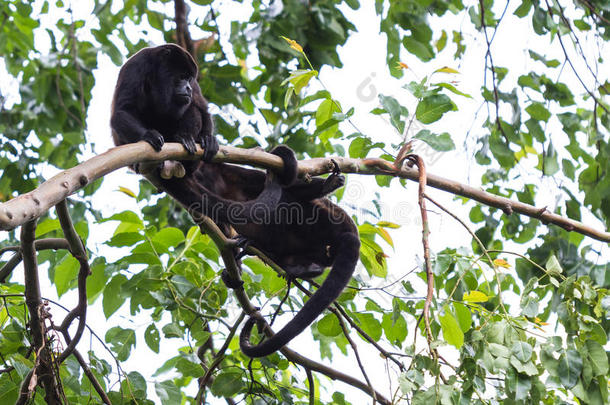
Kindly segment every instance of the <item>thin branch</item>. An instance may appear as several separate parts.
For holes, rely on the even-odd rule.
[[[352,348],[357,362],[362,374],[366,381],[368,385],[370,390],[370,394],[373,400],[373,405],[377,403],[376,392],[369,378],[365,368],[360,357],[357,345],[356,344],[351,337],[348,329],[342,317],[337,316],[338,321],[341,328],[345,337]]]
[[[69,341],[68,345],[58,358],[58,363],[61,364],[75,349],[83,334],[86,323],[87,302],[86,283],[87,277],[91,274],[86,251],[83,243],[73,226],[68,209],[66,200],[62,200],[56,207],[57,215],[59,219],[64,235],[70,246],[70,252],[78,261],[80,265],[77,284],[78,292],[78,302],[76,307],[70,311],[58,328],[65,336],[73,320],[78,316],[79,320],[77,330],[73,338]]]
[[[175,13],[174,18],[176,25],[176,40],[178,44],[194,57],[195,57],[193,43],[188,26],[188,10],[184,0],[174,0],[174,9]]]
[[[70,353],[72,355],[76,358],[83,371],[102,400],[104,404],[108,404],[111,405],[111,402],[107,395],[105,391],[106,391],[101,385],[80,353],[77,349],[73,349]],[[61,331],[65,339],[70,345],[72,341],[67,330]],[[66,351],[63,352],[66,353]]]
[[[210,385],[213,374],[216,369],[221,363],[224,360],[226,351],[228,349],[229,345],[239,326],[242,322],[246,314],[242,310],[242,312],[237,320],[231,328],[228,335],[225,340],[223,345],[216,354],[213,361],[209,368],[199,382],[199,391],[197,394],[196,398],[198,398],[198,404],[203,404],[203,394],[206,386]]]
[[[508,314],[508,312],[504,305],[501,295],[501,283],[495,266],[493,261],[490,256],[486,247],[473,231],[471,230],[469,226],[456,215],[426,194],[425,197],[427,199],[443,211],[449,215],[461,224],[478,244],[483,252],[494,272],[499,291],[498,296],[499,302],[505,314]],[[457,282],[454,289],[449,297],[453,294],[453,292],[457,286]]]
[[[305,369],[305,370],[307,377],[309,388],[308,387],[309,393],[309,405],[315,405],[315,384],[312,371],[310,369],[306,368]]]
[[[506,135],[500,121],[499,108],[499,98],[495,66],[493,60],[491,49],[491,43],[493,39],[491,41],[487,32],[487,27],[485,21],[485,8],[483,0],[479,0],[480,12],[481,17],[480,20],[481,25],[485,38],[487,47],[486,58],[486,65],[489,59],[490,68],[492,73],[492,80],[494,100],[495,109],[496,117],[496,125],[498,129],[508,144],[509,142],[508,138]],[[495,37],[495,31],[494,34]]]
[[[157,162],[165,160],[184,160],[201,158],[203,150],[199,148],[195,155],[189,155],[180,144],[175,143],[165,144],[161,152],[156,152],[145,141],[113,148],[55,176],[42,184],[36,189],[0,205],[0,230],[10,230],[42,215],[51,207],[96,179],[120,168],[143,162]],[[580,222],[547,211],[545,206],[541,208],[488,193],[478,188],[431,174],[427,174],[427,186],[435,188],[468,198],[492,207],[502,209],[507,216],[514,212],[538,219],[544,223],[552,223],[568,231],[574,231],[601,241],[610,242],[610,232],[597,230]],[[405,167],[398,169],[385,160],[376,158],[356,159],[341,157],[316,158],[299,162],[299,175],[304,176],[313,176],[332,172],[334,166],[333,161],[337,162],[340,170],[345,173],[355,173],[365,175],[387,175],[417,181],[419,177],[417,169]],[[252,165],[277,171],[282,169],[282,160],[277,156],[256,149],[243,149],[221,145],[219,153],[212,161]]]
[[[572,71],[584,89],[598,104],[606,113],[610,113],[610,111],[600,101],[595,95],[587,86],[582,79],[579,74],[572,62],[568,54],[560,34],[558,34],[557,38],[559,42],[565,58],[569,65]],[[545,4],[547,5],[547,9],[551,17],[555,16],[550,5],[547,0],[545,0]]]
[[[432,348],[431,344],[434,338],[431,330],[430,321],[430,307],[433,299],[434,291],[434,274],[431,267],[428,237],[430,232],[424,196],[426,183],[426,171],[423,159],[419,155],[411,154],[406,156],[408,162],[418,167],[420,175],[419,182],[418,197],[418,201],[422,223],[422,241],[424,257],[427,285],[427,293],[423,311],[424,321],[427,339],[430,351],[436,359],[438,356],[436,350]]]
[[[8,246],[0,250],[0,256],[5,252],[12,251],[16,252],[0,269],[0,283],[5,283],[7,279],[19,263],[21,263],[22,257],[21,251],[19,246]],[[69,250],[68,242],[64,239],[60,238],[47,238],[34,241],[34,247],[36,251],[52,249],[54,250],[63,249]]]
[[[369,335],[352,319],[341,305],[336,302],[331,306],[327,308],[327,309],[336,316],[341,319],[341,317],[347,321],[350,325],[353,328],[360,334],[362,338],[377,349],[383,357],[389,359],[392,361],[398,366],[401,371],[405,371],[405,367],[403,363],[398,360],[389,352],[382,347]],[[309,296],[313,294],[307,289],[300,283],[296,281],[292,282],[302,291]],[[311,280],[308,281],[319,289],[318,284]],[[258,253],[255,254],[260,257]]]

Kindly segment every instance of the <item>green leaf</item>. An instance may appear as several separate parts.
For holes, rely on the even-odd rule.
[[[475,303],[486,302],[490,299],[489,298],[485,293],[475,290],[473,290],[468,293],[464,293],[463,297],[463,301],[471,303]]]
[[[550,117],[550,113],[542,103],[538,102],[532,102],[526,109],[527,113],[534,119],[541,121],[547,122]]]
[[[54,281],[57,291],[58,297],[60,297],[72,287],[76,285],[77,277],[80,267],[79,262],[70,254],[64,256],[63,260],[55,267],[54,277]]]
[[[568,349],[561,356],[559,360],[559,367],[558,372],[561,383],[567,388],[570,389],[575,386],[582,371],[583,367],[583,361],[578,351],[572,349]]]
[[[371,337],[377,342],[381,338],[382,330],[380,322],[375,318],[373,314],[369,313],[353,313],[354,318],[362,329]]]
[[[444,30],[443,29],[440,38],[436,41],[435,45],[437,53],[442,51],[445,47],[447,43],[448,36],[446,31]]]
[[[35,234],[36,238],[40,238],[41,236],[53,231],[58,230],[62,229],[61,228],[59,220],[55,219],[47,219],[37,224]]]
[[[520,303],[521,309],[521,313],[525,316],[530,318],[534,318],[538,314],[539,310],[539,300],[537,296],[532,295],[528,295],[522,298]]]
[[[150,349],[156,353],[159,353],[160,335],[159,331],[155,325],[156,324],[150,324],[146,329],[144,334],[144,338],[146,343]]]
[[[211,387],[211,391],[214,396],[219,397],[231,398],[237,394],[244,387],[244,383],[242,379],[242,374],[238,372],[230,371],[232,372],[222,372],[218,375],[216,377]]]
[[[345,0],[345,2],[348,6],[354,10],[355,10],[359,9],[360,5],[359,0]]]
[[[491,354],[492,354],[496,357],[503,358],[509,358],[511,353],[509,349],[507,347],[497,343],[490,342],[488,345],[489,350]]]
[[[556,151],[553,146],[552,142],[549,142],[548,146],[545,152],[540,157],[540,161],[537,167],[538,169],[542,170],[544,175],[551,176],[557,173],[560,169],[558,161],[558,156]]]
[[[424,97],[418,104],[416,110],[416,118],[421,122],[425,124],[429,124],[439,120],[445,112],[457,110],[456,106],[452,102],[449,97],[443,94],[437,94]]]
[[[162,405],[169,405],[180,404],[182,399],[182,394],[180,388],[172,381],[164,381],[159,383],[155,383],[155,391],[160,400]]]
[[[170,323],[163,326],[162,330],[166,338],[182,338],[184,334],[182,329],[178,324],[174,323]]]
[[[441,83],[435,83],[434,86],[447,89],[448,90],[455,94],[468,98],[473,98],[469,94],[459,91],[456,87],[449,83],[443,82],[439,82]]]
[[[185,241],[185,237],[183,233],[180,229],[176,228],[169,227],[162,229],[154,235],[151,239],[157,250],[157,252],[167,252],[169,247],[175,247],[184,242]]]
[[[105,336],[105,340],[110,346],[113,351],[116,355],[118,360],[123,361],[127,360],[130,354],[131,348],[136,344],[135,335],[135,331],[131,329],[124,329],[117,326],[108,330]]]
[[[605,376],[609,371],[608,357],[606,352],[604,348],[597,342],[592,340],[587,340],[585,343],[588,352],[588,356],[591,364],[593,375],[594,377],[599,376]]]
[[[533,350],[531,345],[529,343],[522,341],[518,342],[515,342],[511,348],[511,352],[519,361],[524,362],[528,362],[531,358]]]
[[[421,60],[425,62],[431,60],[434,56],[434,52],[432,48],[429,43],[425,43],[418,40],[413,37],[409,36],[405,36],[402,41],[404,46],[410,53],[415,55]]]
[[[461,348],[464,342],[464,335],[460,327],[458,322],[451,312],[449,311],[449,307],[445,305],[444,310],[444,314],[439,316],[439,320],[443,334],[444,339],[450,344],[457,348]]]
[[[19,396],[19,386],[8,378],[8,374],[5,374],[5,378],[0,377],[0,403],[7,404],[12,404],[16,402]]]
[[[127,374],[126,378],[121,385],[124,390],[137,397],[140,396],[145,397],[147,390],[147,384],[145,379],[140,373],[136,371],[132,371]]]
[[[406,339],[408,331],[407,323],[405,319],[402,315],[398,314],[390,313],[384,313],[382,319],[382,327],[387,339],[394,344],[398,345],[400,347],[402,343]]]
[[[103,258],[98,258],[94,260],[91,266],[91,275],[87,279],[86,283],[87,297],[89,304],[93,303],[100,293],[101,293],[108,282],[108,276],[105,271],[108,265]]]
[[[404,121],[400,120],[403,110],[403,108],[397,100],[391,96],[387,96],[380,94],[379,99],[382,106],[385,110],[390,116],[390,120],[392,125],[396,128],[398,132],[402,134],[404,131],[405,125]]]
[[[332,119],[334,113],[340,112],[340,108],[334,100],[330,99],[325,99],[319,106],[316,112],[316,127],[321,128],[323,124]],[[324,128],[324,133],[329,137],[333,135],[338,129],[338,125],[334,124],[329,128]]]
[[[563,272],[563,270],[559,262],[554,254],[552,254],[547,261],[545,267],[548,272],[552,275],[556,275],[564,273]]]
[[[334,337],[340,335],[342,331],[337,318],[334,314],[326,314],[319,322],[318,320],[317,326],[318,330],[322,335],[330,337]]]
[[[531,378],[513,371],[509,373],[508,372],[505,382],[507,390],[514,394],[514,401],[523,401],[527,398],[532,386],[531,382]]]
[[[123,232],[113,235],[109,241],[105,242],[106,245],[113,247],[119,247],[132,246],[146,238],[138,232]]]
[[[457,317],[458,322],[462,331],[462,332],[466,333],[471,328],[472,324],[472,315],[471,311],[467,307],[467,306],[462,304],[458,302],[454,302],[453,305],[454,311]]]
[[[294,92],[298,95],[301,91],[309,82],[313,77],[317,77],[318,72],[314,70],[295,70],[290,73],[290,76],[281,83],[282,86],[288,83],[292,84],[294,88]]]
[[[121,293],[121,287],[126,281],[127,283],[127,279],[124,275],[120,274],[113,277],[105,288],[103,296],[102,303],[104,314],[107,319],[115,312],[120,308],[125,301],[125,297]]]
[[[455,145],[452,140],[450,135],[446,132],[439,135],[433,133],[427,129],[423,129],[418,132],[414,137],[416,139],[420,139],[426,143],[435,150],[440,151],[450,151],[455,149]]]
[[[532,5],[531,0],[522,0],[522,2],[520,6],[514,11],[514,15],[518,16],[518,17],[522,18],[528,15],[531,9]]]

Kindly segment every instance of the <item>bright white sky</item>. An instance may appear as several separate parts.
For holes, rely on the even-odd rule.
[[[458,151],[431,156],[426,148],[417,150],[426,158],[429,172],[470,184],[479,184],[481,169],[473,164],[475,139],[482,134],[480,125],[486,114],[484,109],[476,113],[481,104],[480,89],[483,78],[485,43],[481,36],[469,36],[473,31],[468,17],[445,16],[442,21],[431,19],[430,24],[441,24],[448,30],[461,28],[466,35],[468,53],[459,63],[453,60],[454,47],[450,44],[436,60],[428,65],[405,53],[402,59],[411,69],[402,80],[393,79],[389,74],[385,61],[385,36],[379,34],[379,21],[373,10],[373,2],[364,0],[359,11],[343,7],[346,16],[358,29],[339,52],[345,67],[341,69],[322,68],[320,77],[334,98],[338,99],[345,110],[355,106],[356,112],[353,120],[357,127],[375,141],[398,144],[402,138],[383,117],[368,114],[378,103],[378,94],[392,95],[413,113],[416,101],[401,86],[413,80],[418,80],[440,67],[447,66],[458,69],[462,75],[444,77],[435,75],[436,80],[458,80],[460,90],[473,96],[472,100],[451,95],[460,111],[449,113],[430,128],[440,133],[447,130],[452,136]],[[372,286],[383,286],[409,272],[421,261],[421,233],[415,183],[410,183],[405,190],[394,181],[391,189],[378,190],[372,177],[350,175],[341,205],[364,220],[375,221],[365,210],[374,208],[368,202],[374,198],[373,192],[379,192],[383,203],[384,220],[401,224],[401,228],[393,232],[396,250],[388,248],[389,280],[371,279]],[[552,48],[532,32],[529,21],[512,18],[510,8],[496,35],[492,48],[495,66],[509,67],[510,72],[505,83],[515,83],[514,76],[530,71],[542,72],[542,65],[527,59],[527,50],[532,49],[548,58],[564,59],[556,40]],[[99,301],[89,309],[88,322],[102,337],[107,328],[117,325],[137,330],[137,349],[123,365],[127,372],[137,370],[151,382],[166,380],[169,376],[151,377],[152,373],[184,343],[175,339],[162,339],[162,355],[156,355],[144,344],[143,333],[149,323],[146,316],[132,317],[125,306],[106,321]],[[87,121],[89,141],[95,146],[85,152],[83,158],[102,152],[113,146],[109,125],[110,104],[119,67],[113,65],[107,57],[102,57],[95,73],[96,81]],[[134,200],[117,190],[120,185],[137,191],[138,176],[125,169],[106,177],[102,186],[93,199],[93,205],[107,216],[127,209],[140,211]],[[430,206],[432,253],[448,246],[456,248],[469,245],[470,236],[453,220]],[[557,204],[557,189],[564,180],[559,178],[540,179],[531,169],[537,162],[531,158],[521,164],[522,181],[541,184],[537,203],[552,210]],[[397,373],[386,374],[385,364],[376,353],[362,344],[360,350],[377,389],[388,397],[397,387]],[[221,40],[226,52],[230,49],[227,42],[231,20],[248,18],[250,5],[225,0],[214,4],[219,14]],[[93,224],[87,247],[111,261],[122,256],[120,251],[102,246],[115,229],[116,223]],[[431,195],[464,219],[469,211],[445,192],[428,190]],[[335,353],[332,366],[361,378],[354,359]],[[346,398],[354,403],[370,403],[370,398],[341,384],[329,384],[331,388],[345,391]],[[90,2],[72,2],[76,16],[92,23]],[[318,347],[306,331],[289,345],[294,348]],[[0,86],[2,94],[17,93],[15,84],[1,79]],[[595,60],[597,43],[581,38],[591,59]],[[44,278],[43,295],[56,300],[55,288]],[[72,292],[63,296],[60,301],[67,307],[76,302],[76,295]],[[194,6],[190,17],[206,15],[207,8]],[[390,297],[381,293],[373,298],[381,304],[390,304]],[[38,49],[49,47],[43,35],[37,38]],[[84,352],[89,349],[89,338],[84,338],[79,347]],[[607,253],[607,245],[594,242],[594,248]],[[96,354],[108,359],[99,345],[93,344]],[[163,43],[161,35],[149,39],[152,45]],[[355,131],[347,124],[341,128],[346,135]],[[574,81],[571,89],[577,94],[583,89]],[[357,269],[357,276],[368,279],[364,269]],[[44,172],[47,178],[56,173],[55,169],[49,168]],[[61,319],[64,314],[54,307],[55,319]],[[14,280],[22,280],[22,271],[16,270]],[[213,108],[213,112],[230,117],[227,112]],[[247,61],[250,68],[256,66],[256,58]],[[409,342],[413,337],[413,325],[409,325]],[[516,251],[523,252],[523,246],[509,246]],[[547,130],[558,131],[558,125],[549,125]],[[575,80],[567,67],[563,74]],[[591,224],[603,229],[603,225],[591,219]],[[0,63],[0,78],[6,77],[4,70]],[[310,92],[314,92],[320,84],[313,83]],[[132,31],[135,40],[138,32],[134,27]],[[43,20],[43,24],[52,27],[51,22]],[[554,79],[558,72],[547,73]],[[248,131],[242,124],[239,131]],[[591,77],[585,79],[591,85]]]

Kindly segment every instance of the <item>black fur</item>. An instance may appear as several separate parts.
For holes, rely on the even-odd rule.
[[[240,348],[249,357],[262,357],[277,351],[306,328],[338,297],[349,281],[358,261],[360,244],[356,227],[347,213],[324,197],[344,184],[344,177],[335,172],[326,179],[314,178],[311,182],[295,181],[297,162],[291,149],[284,146],[277,147],[273,152],[284,160],[284,172],[278,179],[262,171],[226,164],[208,162],[218,152],[218,144],[213,134],[212,121],[196,79],[198,69],[191,56],[180,47],[170,44],[143,49],[128,60],[120,71],[113,100],[111,123],[115,144],[120,145],[144,140],[159,151],[165,141],[181,142],[189,153],[194,153],[196,143],[205,148],[204,161],[190,161],[180,178],[164,179],[160,173],[156,175],[162,188],[188,209],[193,216],[204,214],[210,216],[227,232],[232,226],[241,236],[268,255],[294,278],[311,278],[320,275],[326,267],[332,266],[328,276],[322,285],[288,324],[275,335],[259,345],[252,345],[249,337],[257,318],[249,318],[240,335]]]
[[[207,101],[203,96],[197,81],[198,69],[194,60],[186,51],[174,44],[166,44],[156,47],[144,48],[128,59],[119,72],[112,104],[111,123],[113,138],[116,145],[146,141],[158,152],[165,142],[180,142],[190,154],[195,154],[197,143],[204,148],[203,160],[208,163],[220,149],[213,133],[213,122],[208,110]],[[250,201],[227,200],[193,182],[190,172],[197,166],[197,161],[163,162],[159,173],[155,174],[165,191],[189,208],[193,208],[220,222],[230,223],[236,221],[244,222],[253,221],[252,216],[262,207],[273,207],[279,202],[281,185],[290,184],[296,177],[296,161],[293,155],[293,171],[286,170],[278,181],[270,174],[264,183],[268,186]],[[165,178],[168,173],[179,173],[183,180]],[[222,172],[223,164],[204,163]],[[291,167],[291,162],[285,162],[285,167]],[[216,170],[209,169],[210,174]]]
[[[205,151],[203,160],[208,161],[218,152],[218,143],[213,134],[213,122],[208,110],[207,102],[202,95],[197,81],[198,67],[190,54],[175,44],[166,44],[160,46],[142,49],[126,61],[119,73],[112,104],[111,125],[115,144],[120,145],[145,140],[158,152],[165,142],[181,142],[189,153],[194,154],[198,143]]]
[[[299,180],[292,184],[281,188],[281,197],[277,206],[267,211],[265,217],[258,217],[256,221],[229,224],[253,246],[263,251],[294,278],[308,279],[321,275],[326,267],[332,266],[329,274],[322,285],[288,324],[272,337],[257,345],[250,344],[250,334],[256,321],[254,317],[248,320],[240,335],[240,345],[242,352],[251,357],[263,357],[280,349],[305,329],[338,297],[350,280],[358,260],[360,243],[356,226],[347,213],[323,196],[344,185],[344,177],[334,172],[327,179],[315,178],[310,182]],[[226,199],[237,201],[251,201],[265,190],[266,177],[264,172],[237,166],[200,163],[189,178],[178,179],[172,184],[179,189],[183,187],[179,184],[185,180],[193,194],[191,198],[198,200],[197,194],[209,190]],[[291,165],[285,168],[290,172],[296,172],[296,164],[292,150],[284,145],[272,151]],[[177,199],[185,205],[190,204],[177,195]]]

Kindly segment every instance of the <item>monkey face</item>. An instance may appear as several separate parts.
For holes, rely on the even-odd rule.
[[[181,49],[174,45],[169,44],[154,49],[156,54],[153,59],[158,64],[152,72],[152,77],[147,78],[147,82],[155,84],[148,86],[148,91],[152,107],[159,115],[174,119],[180,119],[192,103],[193,97],[193,89],[197,74],[197,69],[195,64],[191,57]]]

